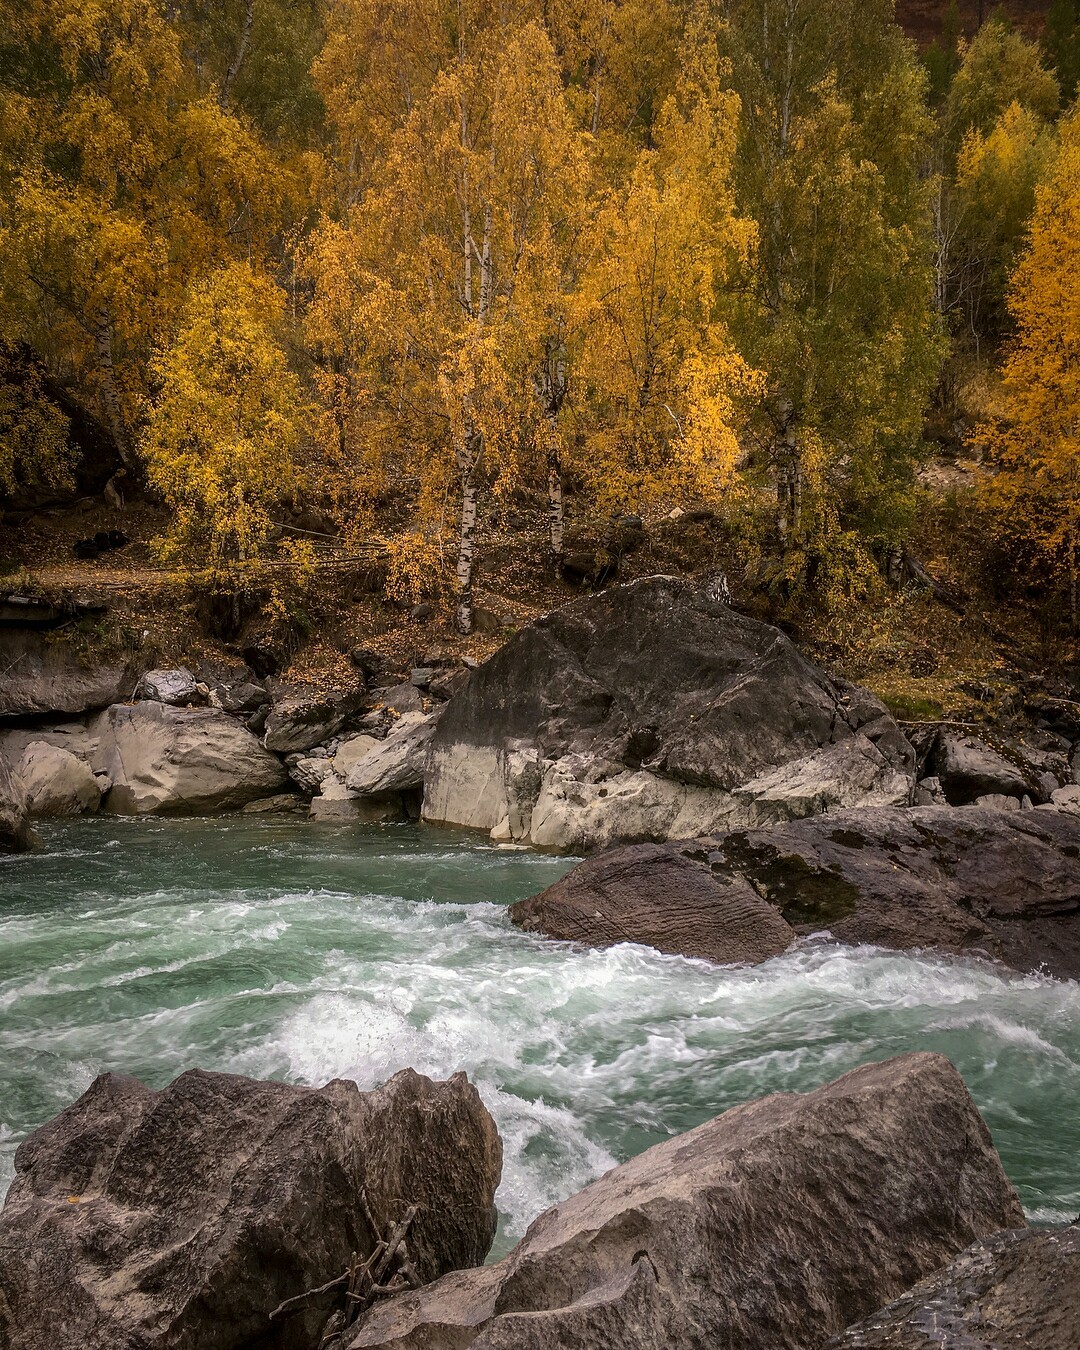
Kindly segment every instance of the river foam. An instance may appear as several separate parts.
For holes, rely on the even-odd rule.
[[[0,875],[0,1163],[8,1176],[17,1140],[77,1096],[101,1069],[124,1069],[158,1086],[191,1065],[313,1084],[344,1076],[368,1089],[407,1065],[439,1078],[465,1068],[498,1122],[505,1149],[500,1250],[517,1238],[535,1215],[622,1159],[740,1102],[774,1091],[809,1089],[865,1061],[916,1048],[940,1049],[956,1062],[984,1111],[1030,1215],[1037,1220],[1072,1218],[1080,1207],[1080,1181],[1072,1167],[1080,1142],[1074,1107],[1080,1087],[1080,985],[1011,974],[988,964],[808,942],[759,968],[721,968],[627,944],[595,952],[517,932],[508,924],[504,902],[535,891],[561,874],[566,862],[417,830],[313,830],[287,822],[100,822],[75,822],[54,831],[68,856],[4,862]]]

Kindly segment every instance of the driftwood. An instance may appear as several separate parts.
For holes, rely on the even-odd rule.
[[[379,1236],[379,1227],[371,1213],[366,1194],[361,1192],[361,1200],[368,1225],[375,1240],[374,1248],[364,1260],[354,1251],[348,1268],[333,1280],[285,1300],[269,1314],[271,1321],[289,1317],[308,1308],[329,1296],[339,1305],[333,1308],[325,1321],[318,1344],[319,1350],[339,1350],[345,1334],[375,1301],[408,1288],[417,1288],[421,1283],[408,1251],[406,1233],[418,1212],[418,1206],[410,1205],[400,1220],[391,1227],[385,1238]]]

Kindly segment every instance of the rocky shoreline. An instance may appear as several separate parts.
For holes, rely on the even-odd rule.
[[[1070,979],[1080,973],[1080,705],[1057,699],[1025,740],[943,724],[901,728],[872,693],[827,675],[778,630],[738,613],[691,581],[654,576],[577,602],[528,625],[476,670],[450,666],[437,650],[407,672],[389,670],[375,652],[355,652],[355,686],[319,695],[245,669],[202,681],[186,669],[135,671],[128,665],[85,671],[50,626],[57,616],[7,601],[4,641],[16,634],[0,698],[0,849],[31,846],[33,818],[103,811],[126,815],[306,810],[317,821],[417,820],[487,831],[492,840],[593,855],[550,890],[513,908],[514,921],[534,931],[599,945],[626,940],[720,962],[764,960],[809,933],[828,932],[836,941],[973,953]]]
[[[620,1165],[535,1220],[520,1243],[500,1262],[483,1266],[495,1230],[493,1200],[501,1170],[501,1145],[492,1119],[463,1073],[440,1084],[406,1070],[372,1093],[338,1080],[316,1090],[192,1070],[157,1093],[124,1076],[102,1075],[78,1101],[23,1142],[0,1221],[0,1344],[12,1350],[425,1350],[660,1350],[725,1345],[737,1350],[825,1350],[825,1346],[914,1347],[931,1343],[953,1350],[1020,1345],[1072,1350],[1080,1324],[1080,1229],[1030,1230],[978,1111],[956,1069],[941,1055],[917,1053],[863,1066],[808,1094],[779,1093],[739,1106]]]

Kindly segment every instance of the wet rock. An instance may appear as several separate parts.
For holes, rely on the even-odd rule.
[[[367,796],[351,790],[335,773],[331,773],[322,781],[320,793],[312,798],[310,812],[311,818],[325,822],[384,823],[403,821],[410,817],[400,793],[389,793]]]
[[[808,1350],[941,1265],[976,1238],[1024,1222],[1022,1210],[960,1075],[939,1055],[914,1054],[859,1068],[812,1094],[776,1094],[732,1110],[631,1160],[540,1217],[509,1256],[491,1267],[452,1274],[416,1293],[403,1293],[371,1310],[348,1350],[527,1350],[738,1346],[740,1350]]]
[[[25,1141],[16,1155],[16,1174],[0,1216],[0,1342],[17,1350],[242,1350],[258,1347],[293,1350],[317,1344],[328,1304],[300,1313],[274,1330],[268,1315],[282,1301],[333,1279],[347,1267],[353,1252],[369,1254],[376,1240],[414,1204],[419,1209],[407,1232],[408,1251],[420,1279],[429,1281],[449,1270],[482,1262],[495,1231],[494,1197],[502,1155],[495,1125],[463,1073],[439,1084],[406,1069],[377,1091],[361,1094],[353,1083],[337,1080],[318,1090],[193,1070],[157,1093],[121,1075],[104,1075],[73,1105]],[[377,1229],[374,1234],[365,1215],[365,1196]]]
[[[328,740],[337,733],[360,707],[361,697],[359,693],[346,693],[324,696],[298,692],[286,694],[275,700],[264,725],[263,743],[267,749],[281,754],[306,751]]]
[[[348,789],[364,797],[419,789],[423,787],[428,751],[438,720],[438,715],[413,712],[403,715],[392,731],[364,755],[354,761],[345,778]]]
[[[828,931],[837,941],[902,949],[934,948],[993,956],[1024,972],[1041,967],[1062,978],[1080,978],[1080,814],[1052,806],[1026,811],[941,807],[861,809],[780,824],[767,829],[734,831],[650,848],[624,846],[586,860],[543,893],[511,906],[510,918],[520,926],[555,937],[605,945],[621,940],[646,942],[663,950],[727,961],[764,959],[785,936],[781,925],[762,926],[762,955],[753,952],[754,893],[797,935]]]
[[[26,794],[28,812],[33,816],[68,816],[98,811],[103,789],[108,787],[108,779],[99,780],[87,762],[69,751],[39,740],[31,742],[23,752],[18,768],[18,775]]]
[[[30,825],[25,792],[21,783],[5,759],[0,756],[0,853],[11,853],[28,851],[37,845],[37,837]]]
[[[685,837],[725,826],[758,824],[851,805],[907,803],[914,775],[914,752],[882,704],[866,691],[830,678],[806,659],[782,633],[709,598],[700,586],[669,577],[652,577],[567,606],[520,631],[473,675],[450,702],[434,739],[424,799],[425,819],[489,830],[501,828],[520,789],[506,777],[516,756],[531,755],[542,765],[530,810],[520,812],[524,839],[554,849],[588,850],[615,842]]]
[[[1080,1346],[1080,1227],[1075,1225],[1005,1231],[975,1242],[944,1269],[928,1277],[903,1296],[828,1342],[827,1350],[952,1350],[1070,1350]]]
[[[200,814],[237,809],[254,800],[272,795],[289,786],[288,776],[282,763],[260,745],[256,737],[230,716],[214,708],[182,709],[146,700],[133,706],[119,705],[106,710],[98,721],[99,744],[92,761],[93,769],[108,773],[112,786],[103,803],[105,810],[119,814]]]
[[[723,963],[763,961],[786,950],[797,935],[775,906],[759,894],[744,876],[718,877],[671,845],[640,844],[609,850],[585,861],[540,895],[512,907],[512,918],[518,926],[598,946],[627,941],[643,943],[661,951]]]
[[[295,812],[305,805],[303,799],[294,793],[282,793],[250,802],[240,809],[242,814],[267,814],[285,812]]]
[[[175,706],[194,706],[206,701],[200,693],[198,683],[193,674],[185,668],[153,670],[144,675],[140,681],[136,693],[137,697]]]

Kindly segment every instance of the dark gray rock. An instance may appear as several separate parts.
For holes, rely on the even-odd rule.
[[[632,1350],[809,1350],[948,1260],[975,1238],[1024,1222],[1022,1210],[961,1077],[943,1056],[915,1053],[861,1068],[810,1094],[779,1094],[736,1108],[629,1161],[537,1219],[512,1254],[494,1266],[452,1274],[416,1293],[403,1293],[371,1310],[349,1350]]]
[[[156,669],[145,674],[140,681],[136,693],[136,697],[170,705],[183,707],[200,705],[206,701],[193,674],[184,667],[170,669]]]
[[[317,1345],[327,1303],[275,1326],[267,1319],[280,1302],[341,1275],[354,1251],[364,1256],[411,1204],[419,1210],[407,1234],[408,1252],[422,1281],[483,1261],[495,1230],[494,1192],[501,1170],[501,1148],[493,1122],[463,1073],[439,1084],[407,1070],[369,1094],[339,1079],[318,1090],[193,1070],[157,1093],[124,1076],[104,1075],[73,1105],[25,1141],[16,1155],[16,1174],[0,1216],[0,1343],[10,1350],[296,1350]],[[379,1233],[372,1232],[364,1211],[364,1194]]]
[[[552,848],[591,849],[610,842],[686,837],[728,824],[755,824],[853,805],[906,802],[912,785],[915,754],[882,704],[866,691],[831,678],[808,661],[782,633],[709,598],[699,586],[671,577],[653,577],[565,606],[519,632],[482,666],[450,701],[435,737],[424,799],[425,819],[496,831]],[[531,803],[522,801],[521,774],[536,782]]]
[[[275,698],[264,725],[263,743],[267,749],[280,754],[305,751],[328,740],[342,729],[362,705],[362,693],[355,692],[326,695],[314,695],[304,692],[291,692]]]
[[[372,691],[372,698],[399,715],[423,711],[423,698],[420,692],[412,683],[408,682]]]
[[[1052,790],[1067,780],[1068,766],[1064,755],[1041,752],[1001,738],[993,745],[979,736],[941,728],[929,753],[926,771],[938,778],[948,804],[969,805],[986,796],[1008,796],[1019,800],[1028,795],[1035,804],[1048,801]]]
[[[240,681],[216,686],[211,691],[210,700],[213,705],[235,715],[252,714],[269,705],[271,701],[268,691],[261,685],[248,681]]]
[[[1016,1350],[1075,1350],[1080,1344],[1080,1227],[1072,1225],[1043,1229],[1010,1230],[975,1242],[948,1266],[924,1280],[900,1298],[828,1342],[828,1350]]]
[[[661,949],[723,961],[758,960],[782,949],[786,926],[793,935],[827,931],[838,941],[903,949],[931,948],[991,955],[1024,972],[1041,966],[1062,978],[1080,978],[1080,815],[1062,805],[1023,812],[937,806],[908,809],[869,808],[657,846],[634,846],[609,850],[583,862],[542,893],[510,907],[511,918],[517,925],[555,937],[603,945],[622,940],[646,942]],[[766,923],[763,918],[765,903],[775,912]]]

